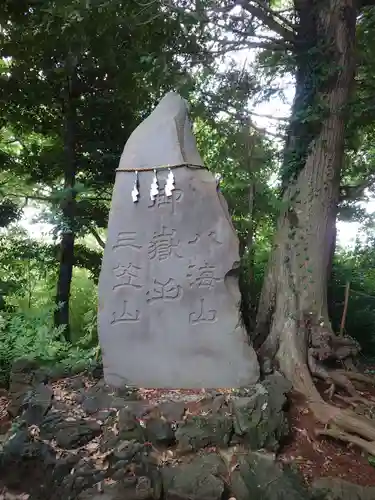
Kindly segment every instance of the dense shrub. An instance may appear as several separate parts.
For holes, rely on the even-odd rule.
[[[62,334],[64,328],[53,328],[53,319],[54,307],[51,306],[27,311],[19,311],[12,313],[2,313],[0,317],[0,381],[1,385],[7,385],[11,366],[16,359],[27,357],[34,359],[42,365],[55,367],[60,366],[68,369],[80,367],[85,368],[91,363],[95,356],[97,350],[92,344],[88,335],[82,337],[77,343],[73,344],[66,342]]]

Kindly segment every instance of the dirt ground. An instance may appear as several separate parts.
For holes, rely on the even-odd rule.
[[[279,456],[281,462],[296,464],[303,475],[305,480],[308,484],[320,477],[333,477],[342,478],[363,486],[375,486],[375,467],[370,464],[364,453],[354,447],[350,447],[346,444],[332,439],[315,436],[315,429],[321,427],[316,422],[310,411],[306,408],[301,398],[296,395],[292,395],[289,413],[292,432],[289,442],[285,444]]]

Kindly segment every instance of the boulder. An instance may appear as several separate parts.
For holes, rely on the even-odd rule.
[[[38,384],[46,382],[47,378],[46,372],[40,369],[39,364],[34,360],[24,358],[26,359],[18,359],[13,363],[10,375],[10,383],[9,388],[10,404],[8,408],[8,412],[13,419],[21,412],[25,395]]]
[[[83,389],[81,390],[82,398],[82,406],[87,414],[93,415],[102,410],[115,409],[120,409],[124,407],[124,401],[129,400],[137,400],[137,392],[130,388],[125,388],[120,395],[114,393],[112,388],[107,385],[103,379],[100,379],[94,386],[87,390]]]
[[[188,115],[187,103],[177,94],[171,91],[162,100],[146,120],[133,132],[125,146],[117,172],[108,224],[108,230],[99,283],[98,331],[102,350],[105,380],[116,388],[128,385],[149,388],[196,388],[239,387],[257,382],[259,378],[259,364],[239,315],[240,294],[238,285],[239,243],[224,198],[218,190],[214,175],[205,168],[197,150]],[[135,186],[140,194],[135,203],[131,196]]]
[[[264,448],[275,452],[279,447],[281,442],[289,433],[289,426],[285,409],[287,399],[286,395],[291,389],[290,385],[281,374],[275,374],[270,376],[261,384],[257,384],[241,391],[242,397],[232,398],[230,403],[233,419],[235,438],[232,443],[243,441],[247,442],[251,449],[256,450]]]
[[[224,481],[220,477],[224,472],[224,465],[221,459],[215,454],[209,453],[194,457],[190,463],[185,463],[172,467],[163,467],[162,472],[165,500],[221,500],[223,496],[225,489]]]
[[[97,436],[101,434],[101,426],[96,420],[78,419],[71,419],[67,420],[63,420],[56,429],[55,438],[59,447],[66,449],[72,449],[77,448],[87,443]]]
[[[182,452],[195,451],[208,446],[221,446],[225,447],[229,444],[232,433],[232,420],[230,414],[227,415],[218,413],[214,415],[201,415],[188,417],[184,423],[177,428],[175,435],[178,449]]]
[[[41,424],[52,406],[53,392],[50,386],[43,384],[38,384],[35,388],[29,391],[24,398],[23,403],[24,412],[22,414],[22,419],[29,425],[37,425]]]
[[[167,420],[161,417],[152,417],[146,420],[146,428],[145,433],[147,441],[148,441],[156,445],[163,445],[167,446],[173,444],[175,439],[175,435],[171,425]]]
[[[309,492],[304,484],[301,475],[289,467],[282,468],[279,464],[275,463],[275,458],[272,454],[257,452],[248,452],[237,457],[238,466],[232,473],[230,487],[232,495],[238,500],[260,499],[263,500],[306,500],[310,498]]]
[[[366,487],[354,484],[339,478],[325,477],[327,478],[320,478],[314,481],[311,488],[313,500],[375,500],[375,487]]]

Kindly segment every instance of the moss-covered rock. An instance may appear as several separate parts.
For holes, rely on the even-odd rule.
[[[326,478],[322,478],[315,480],[311,488],[313,500],[375,500],[375,487],[363,487],[338,478],[332,478],[328,477]]]
[[[289,427],[287,417],[285,411],[285,407],[287,400],[286,396],[290,389],[290,384],[286,381],[282,375],[276,373],[270,376],[261,384],[257,384],[241,391],[240,396],[234,397],[231,401],[231,410],[233,417],[234,432],[235,436],[231,443],[246,442],[252,450],[266,449],[272,451],[276,451],[279,447],[280,443],[289,433]]]
[[[227,446],[231,438],[233,430],[232,420],[230,414],[218,414],[212,415],[189,416],[183,424],[179,426],[175,434],[178,448],[181,451],[194,451],[207,446]]]
[[[264,500],[308,500],[310,496],[309,492],[305,486],[301,477],[298,472],[288,467],[283,468],[274,461],[274,456],[269,454],[258,452],[250,452],[238,458],[238,466],[231,476],[231,491],[236,500],[247,500],[251,499]]]
[[[221,500],[225,489],[224,481],[219,477],[222,477],[224,472],[224,465],[221,459],[215,454],[206,453],[196,457],[189,463],[181,464],[174,467],[163,467],[162,472],[165,500],[189,499],[190,500]]]

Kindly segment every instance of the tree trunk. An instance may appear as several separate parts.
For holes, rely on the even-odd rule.
[[[330,260],[328,268],[328,283],[330,282],[332,283],[334,279],[334,274],[333,267],[335,254],[337,243],[337,226],[335,223],[334,232],[334,236],[330,254]],[[327,296],[328,304],[328,313],[330,317],[332,317],[332,313],[334,309],[334,305],[335,299],[333,291],[335,286],[328,286]],[[337,209],[336,214],[335,219],[337,219]]]
[[[311,371],[316,368],[310,355],[318,349],[319,359],[325,359],[324,349],[329,349],[327,338],[329,323],[327,304],[327,280],[335,234],[335,219],[339,193],[340,171],[343,162],[345,113],[354,80],[355,68],[354,44],[355,40],[356,8],[354,0],[295,0],[295,6],[299,16],[299,32],[297,40],[297,56],[296,93],[284,159],[284,170],[287,174],[284,179],[283,210],[280,215],[273,250],[258,309],[256,343],[261,357],[274,365],[293,383],[294,389],[306,395],[313,407],[316,414],[322,421],[333,418],[335,408],[325,405],[313,382]]]
[[[261,347],[258,351],[265,370],[271,367],[279,369],[293,385],[294,389],[304,395],[310,409],[318,420],[326,425],[325,430],[319,432],[356,445],[375,455],[375,423],[349,410],[343,410],[326,402],[316,388],[313,377],[318,377],[329,383],[329,400],[334,396],[336,386],[346,391],[350,397],[339,396],[355,407],[358,401],[362,404],[372,404],[357,392],[352,382],[357,374],[329,370],[323,363],[328,360],[343,360],[360,352],[354,339],[334,336],[330,326],[327,307],[327,281],[335,235],[335,219],[344,146],[345,113],[354,80],[355,66],[355,55],[354,51],[356,14],[355,0],[294,0],[300,18],[297,60],[296,94],[283,166],[289,171],[288,182],[284,184],[283,210],[280,215],[273,249],[258,311],[256,336]]]
[[[252,335],[255,328],[255,310],[253,297],[254,267],[255,260],[254,255],[254,237],[256,229],[256,223],[255,219],[256,211],[255,201],[256,189],[256,177],[259,161],[256,156],[257,135],[253,133],[251,121],[249,127],[245,127],[243,134],[244,136],[245,158],[246,165],[249,176],[248,197],[248,210],[247,214],[248,220],[246,238],[243,243],[243,253],[239,255],[242,257],[246,251],[246,265],[241,276],[240,285],[242,301],[241,306],[242,315],[247,331]]]
[[[61,207],[63,218],[63,226],[60,247],[59,271],[56,295],[56,304],[59,306],[55,313],[55,327],[65,325],[64,335],[66,340],[70,340],[69,306],[71,285],[74,262],[74,252],[75,232],[74,228],[75,220],[75,209],[76,203],[74,189],[76,177],[77,160],[76,153],[77,129],[76,90],[77,79],[76,70],[76,63],[70,58],[67,65],[67,82],[64,103],[65,130],[64,145],[65,160],[64,177],[64,197],[61,203]]]
[[[240,250],[242,248],[242,252],[240,256],[242,260],[246,260],[245,264],[242,268],[240,276],[241,304],[240,308],[243,320],[246,328],[251,337],[255,328],[255,309],[253,297],[254,265],[254,237],[256,226],[254,219],[254,208],[255,196],[255,185],[253,180],[250,181],[248,196],[248,222],[246,238],[243,239],[242,246],[240,241]]]

